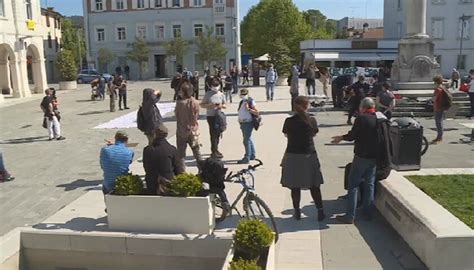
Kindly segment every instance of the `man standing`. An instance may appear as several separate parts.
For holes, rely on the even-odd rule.
[[[201,107],[206,109],[207,121],[209,125],[210,136],[211,142],[211,157],[219,159],[222,159],[223,157],[222,153],[218,149],[219,142],[220,140],[221,132],[216,126],[216,116],[217,112],[225,108],[226,103],[224,94],[219,91],[220,83],[218,78],[214,78],[211,85],[211,90],[204,95],[201,105]]]
[[[443,77],[437,74],[433,79],[435,86],[433,97],[433,102],[434,116],[437,132],[437,137],[431,143],[436,145],[442,142],[443,136],[443,123],[445,112],[449,107],[447,104],[449,92],[444,88],[443,83]]]
[[[308,69],[306,73],[306,83],[308,95],[314,95],[316,94],[315,83],[316,75],[316,71],[313,65],[311,64]],[[312,89],[314,91],[311,91],[311,87]]]
[[[127,65],[129,64],[125,65],[124,70],[124,72],[126,80],[130,80],[130,67]]]
[[[350,86],[350,92],[352,96],[350,100],[351,106],[349,110],[348,115],[347,123],[348,125],[352,125],[352,121],[351,120],[353,116],[355,116],[359,109],[361,101],[365,96],[364,87],[365,89],[365,77],[361,75],[361,76],[358,77],[358,82],[357,82]]]
[[[291,105],[291,111],[295,112],[294,111],[294,101],[299,94],[299,73],[298,68],[296,64],[295,63],[292,67],[290,80],[289,81],[290,85]]]
[[[101,75],[98,79],[98,89],[100,97],[100,98],[103,102],[105,99],[105,93],[106,83],[106,79]]]
[[[184,82],[181,86],[180,90],[182,97],[182,99],[176,102],[175,112],[177,128],[176,136],[177,144],[176,142],[179,158],[184,159],[186,155],[186,149],[188,144],[191,148],[198,165],[202,159],[200,151],[199,134],[198,128],[199,128],[198,122],[199,114],[199,104],[196,99],[192,96],[193,92],[193,88],[190,83]]]
[[[163,122],[162,116],[157,104],[161,98],[161,91],[148,88],[143,89],[143,96],[141,109],[137,113],[137,126],[147,137],[150,146],[154,139],[155,131]]]
[[[266,73],[265,80],[266,78],[266,89],[267,101],[273,101],[274,95],[274,90],[275,86],[278,76],[277,72],[274,68],[273,64],[270,64],[270,65]]]
[[[332,143],[337,144],[343,140],[348,141],[355,141],[354,152],[354,156],[349,176],[349,181],[347,207],[346,215],[338,216],[335,218],[342,223],[353,224],[355,219],[358,194],[358,187],[361,182],[365,182],[363,204],[365,213],[369,218],[373,207],[374,193],[374,188],[376,169],[376,163],[377,151],[374,145],[377,140],[377,131],[376,127],[377,117],[375,114],[375,102],[370,98],[365,98],[361,101],[360,108],[361,114],[357,117],[351,130],[346,135],[333,137]]]
[[[249,164],[250,160],[254,160],[256,157],[256,153],[254,144],[252,138],[252,133],[254,128],[253,121],[253,115],[258,115],[259,113],[257,109],[255,100],[250,97],[247,89],[243,88],[240,92],[241,101],[240,101],[238,109],[238,117],[243,137],[243,143],[245,150],[245,154],[243,158],[237,162],[240,164]]]
[[[389,119],[391,119],[393,110],[395,106],[395,97],[393,93],[391,92],[390,88],[391,88],[389,83],[384,81],[383,86],[383,90],[379,92],[376,98],[377,110],[381,112]]]
[[[103,193],[107,194],[113,191],[115,186],[115,182],[117,177],[128,173],[129,167],[133,160],[134,154],[132,150],[126,147],[128,140],[128,136],[125,132],[121,131],[117,131],[115,135],[115,143],[108,142],[108,145],[102,148],[100,154],[100,164],[103,171],[103,175],[104,179],[103,184]]]
[[[199,98],[199,73],[200,72],[196,71],[194,72],[194,76],[192,76],[190,81],[193,87],[193,94],[196,100],[200,99]]]
[[[343,89],[347,86],[351,85],[352,81],[352,76],[350,75],[339,75],[332,83],[332,96],[333,104],[334,108],[343,108],[343,101],[344,91]]]
[[[173,101],[176,101],[178,97],[178,90],[179,90],[182,79],[182,75],[178,72],[173,78],[171,82],[171,87],[174,91],[174,94]]]
[[[456,70],[456,68],[453,68],[451,76],[451,87],[453,88],[453,92],[454,91],[458,90],[459,86],[460,75],[459,71]]]
[[[61,132],[60,123],[54,109],[52,94],[52,88],[45,90],[45,96],[42,101],[40,105],[41,108],[44,113],[44,117],[46,121],[46,126],[48,130],[49,138],[50,141],[54,139],[59,140],[63,140],[66,138],[62,136],[61,137]]]
[[[115,79],[113,78],[112,77],[108,83],[107,82],[108,91],[110,99],[109,108],[110,108],[110,112],[115,112],[116,110],[116,98],[117,96],[116,87],[114,83]]]
[[[234,84],[232,76],[230,75],[226,72],[225,74],[224,85],[224,92],[226,100],[232,103],[232,96],[233,92],[232,87],[233,89],[233,84]]]
[[[118,90],[119,100],[119,110],[128,109],[130,108],[127,105],[127,82],[124,80],[122,75],[119,75],[115,82],[115,85]],[[122,106],[123,103],[123,108]]]
[[[233,83],[232,86],[233,89],[232,94],[237,94],[238,92],[239,73],[239,72],[236,65],[234,66],[231,71],[231,75]]]

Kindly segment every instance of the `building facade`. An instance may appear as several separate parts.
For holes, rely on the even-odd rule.
[[[345,31],[349,29],[360,30],[364,29],[364,25],[369,28],[383,28],[384,24],[384,20],[382,19],[373,19],[353,18],[345,17],[338,21],[337,22],[337,28],[338,32],[340,32]]]
[[[432,38],[435,45],[435,52],[436,58],[441,67],[442,74],[449,77],[453,68],[458,68],[461,73],[467,73],[470,69],[474,69],[474,32],[473,27],[474,15],[474,0],[427,0],[427,14],[426,18],[427,34]],[[385,38],[396,39],[400,39],[404,37],[406,33],[406,26],[405,9],[410,8],[410,2],[402,0],[384,0],[384,32]],[[464,15],[468,15],[463,20],[460,17]],[[460,54],[461,41],[463,48]],[[461,33],[463,38],[461,40]]]
[[[45,9],[41,8],[43,32],[45,34],[43,43],[44,51],[47,80],[49,82],[58,82],[60,78],[58,70],[56,66],[56,61],[57,55],[61,48],[62,36],[62,23],[64,18],[61,14],[57,12],[52,8],[49,7]]]
[[[238,12],[236,5],[237,0],[83,0],[85,29],[89,63],[102,71],[113,73],[117,66],[123,67],[129,65],[131,79],[138,79],[139,68],[137,63],[127,59],[127,52],[131,50],[131,45],[137,37],[145,39],[150,50],[148,60],[143,67],[143,79],[147,79],[173,76],[179,68],[175,58],[167,55],[165,45],[176,37],[182,37],[189,44],[187,52],[183,58],[182,68],[201,71],[205,68],[203,62],[197,57],[197,50],[194,40],[208,27],[213,29],[213,33],[220,39],[227,50],[226,57],[212,64],[228,69],[236,63],[236,59],[240,59],[240,49],[237,24]],[[113,61],[106,66],[98,67],[98,53],[101,48],[108,48],[115,56]]]
[[[0,0],[0,27],[1,31],[0,40],[0,88],[2,92],[0,99],[3,100],[4,95],[22,98],[31,96],[31,92],[40,93],[47,88],[46,74],[44,62],[43,33],[40,0]]]

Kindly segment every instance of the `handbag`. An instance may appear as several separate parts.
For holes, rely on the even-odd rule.
[[[170,188],[171,180],[165,178],[161,176],[158,176],[157,180],[157,195],[164,196],[169,196],[171,192],[170,193]]]
[[[259,113],[258,115],[252,114],[252,123],[255,130],[258,130],[259,128],[262,124],[262,118]]]
[[[47,129],[47,120],[45,116],[43,119],[42,127],[46,129]]]

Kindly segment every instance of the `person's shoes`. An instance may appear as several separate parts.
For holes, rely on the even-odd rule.
[[[293,218],[296,220],[300,220],[301,218],[301,213],[300,209],[294,209]]]
[[[211,154],[211,157],[215,159],[221,159],[223,158],[223,154],[218,151],[216,152]]]
[[[350,218],[346,215],[338,215],[340,216],[336,216],[336,220],[342,223],[347,224],[352,224],[354,223],[354,219]]]
[[[250,157],[250,159],[251,161],[256,160],[256,157],[254,156],[252,157]]]
[[[349,120],[345,123],[347,123],[347,125],[353,125],[351,121]]]
[[[125,107],[126,110],[131,109],[129,107]]]
[[[318,209],[318,221],[321,221],[325,219],[326,217],[326,216],[323,209]]]
[[[121,108],[119,108],[119,110],[124,110]]]
[[[57,138],[58,141],[63,140],[67,139],[66,138],[62,136],[61,136]]]
[[[51,141],[55,139],[54,138],[50,138],[47,140]]]
[[[238,161],[237,160],[237,164],[249,164],[250,163],[249,160],[250,159],[244,158],[242,159]]]
[[[435,145],[439,144],[443,141],[440,139],[436,139],[430,142],[432,143],[430,144]]]

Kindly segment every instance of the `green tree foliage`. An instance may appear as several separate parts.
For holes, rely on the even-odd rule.
[[[191,197],[196,195],[202,188],[202,182],[199,176],[193,174],[187,173],[183,173],[178,175],[171,181],[170,186],[170,192],[176,196],[183,197]]]
[[[136,38],[135,42],[131,44],[132,48],[132,50],[127,53],[127,57],[131,60],[137,62],[139,65],[139,77],[140,81],[142,79],[143,65],[144,62],[148,62],[149,58],[149,48],[145,40],[141,38]]]
[[[183,58],[184,56],[187,52],[189,48],[188,42],[180,37],[178,37],[168,42],[165,46],[167,55],[170,56],[176,56],[176,60],[177,64],[183,64]]]
[[[244,18],[241,27],[241,31],[244,50],[256,56],[262,55],[266,53],[273,53],[268,49],[276,39],[280,38],[290,50],[290,56],[296,59],[299,54],[299,45],[300,41],[307,39],[311,37],[311,27],[304,19],[302,14],[295,5],[292,0],[261,0],[258,4],[252,7]]]
[[[326,16],[322,14],[319,10],[310,9],[302,12],[305,22],[311,26],[312,31],[311,38],[318,39],[330,39],[335,37],[336,31],[336,24],[334,20],[328,20]]]
[[[246,259],[257,259],[265,249],[271,245],[274,239],[274,235],[272,231],[269,226],[262,221],[257,219],[241,219],[238,224],[233,238],[236,249],[248,255]]]
[[[85,42],[83,29],[77,28],[75,27],[70,19],[65,19],[62,24],[62,41],[61,48],[69,51],[73,53],[74,61],[77,66],[81,66],[80,63],[84,58],[86,54],[86,46]]]
[[[98,61],[99,67],[100,67],[106,66],[106,70],[107,68],[108,64],[114,60],[115,55],[110,49],[106,48],[100,48],[98,52]]]
[[[249,260],[239,259],[235,261],[231,261],[229,270],[263,270],[257,263],[255,260]]]
[[[213,35],[213,27],[206,27],[206,31],[200,35],[196,38],[197,54],[198,58],[203,61],[205,66],[209,66],[211,61],[216,61],[225,58],[227,53],[227,49],[223,45],[222,41],[217,38],[217,37]]]
[[[77,66],[75,62],[74,53],[69,50],[64,49],[59,52],[57,56],[56,65],[60,74],[61,80],[66,81],[75,81],[77,78]]]
[[[292,58],[289,56],[290,52],[290,51],[289,47],[285,44],[284,40],[280,38],[278,38],[273,42],[269,48],[270,48],[270,55],[271,61],[274,65],[280,77],[284,77],[288,75],[289,75],[291,67],[292,62]]]

